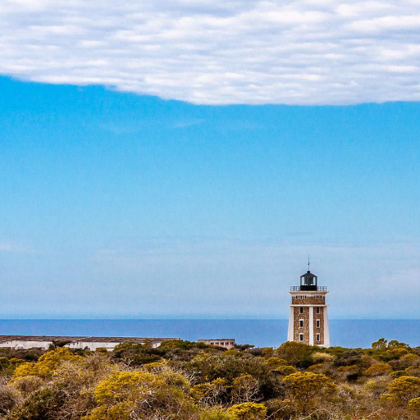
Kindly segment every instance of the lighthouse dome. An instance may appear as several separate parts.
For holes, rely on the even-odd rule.
[[[317,276],[312,273],[308,270],[307,272],[300,277],[300,282],[301,290],[317,290]]]

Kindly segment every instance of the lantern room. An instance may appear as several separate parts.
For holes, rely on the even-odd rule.
[[[305,291],[305,290],[309,291],[313,290],[316,291],[317,289],[317,276],[312,273],[308,270],[307,272],[300,277],[300,290]]]

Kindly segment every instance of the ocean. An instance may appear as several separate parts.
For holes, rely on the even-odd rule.
[[[201,338],[235,338],[238,344],[251,344],[257,347],[278,347],[282,342],[286,341],[288,320],[170,320],[136,320],[132,319],[116,320],[96,320],[0,320],[0,335],[23,335],[108,336],[171,337],[194,341]],[[355,347],[370,348],[371,343],[382,337],[390,340],[395,339],[409,344],[413,347],[420,346],[420,320],[330,320],[330,330],[331,346]]]

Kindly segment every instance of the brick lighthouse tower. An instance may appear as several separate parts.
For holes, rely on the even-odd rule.
[[[323,286],[318,286],[318,277],[310,272],[310,264],[308,259],[308,271],[300,277],[300,286],[291,286],[290,291],[292,298],[292,303],[290,306],[290,311],[288,333],[288,341],[300,342],[309,345],[315,345],[323,347],[329,347],[330,343],[328,317],[326,301],[327,287]]]

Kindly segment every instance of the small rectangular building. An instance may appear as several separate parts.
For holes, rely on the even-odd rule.
[[[198,342],[200,343],[204,343],[210,345],[221,347],[228,349],[235,347],[235,339],[199,339]]]

